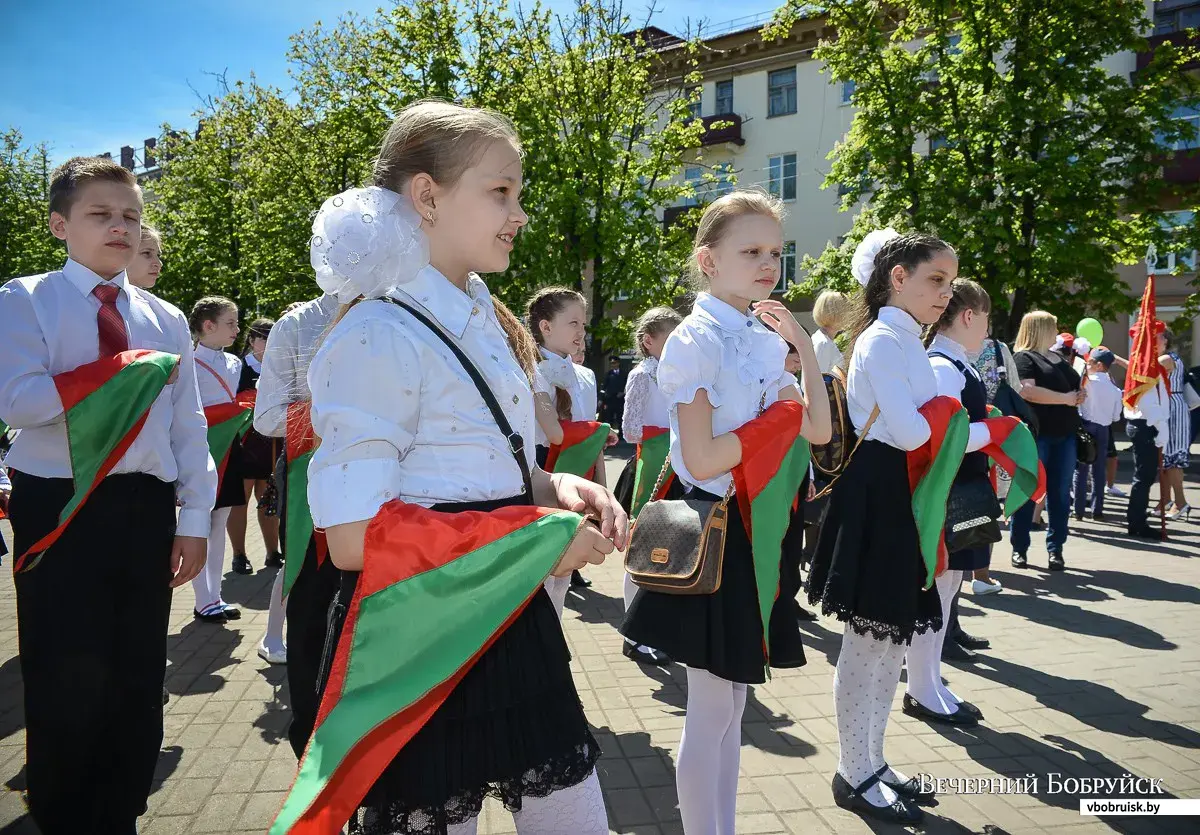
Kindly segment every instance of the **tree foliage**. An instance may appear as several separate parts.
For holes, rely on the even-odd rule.
[[[45,145],[26,146],[20,133],[13,128],[0,135],[0,278],[36,274],[59,268],[65,259],[66,252],[48,230],[48,200],[49,166]]]
[[[1160,46],[1149,65],[1132,79],[1111,72],[1103,63],[1110,55],[1146,50],[1144,6],[1140,0],[989,0],[964,4],[943,0],[833,0],[824,5],[834,37],[822,42],[814,54],[836,82],[854,81],[855,119],[846,137],[835,147],[826,186],[842,185],[844,210],[863,203],[872,214],[859,217],[847,241],[805,262],[809,281],[799,292],[811,292],[814,285],[844,286],[851,281],[846,264],[855,242],[872,227],[887,224],[937,233],[959,250],[960,274],[980,280],[1000,308],[993,317],[997,331],[1010,334],[1025,311],[1045,306],[1070,322],[1083,315],[1109,317],[1132,304],[1115,267],[1141,261],[1150,240],[1164,242],[1163,207],[1180,198],[1166,190],[1161,174],[1165,143],[1189,134],[1188,125],[1171,118],[1176,106],[1196,99],[1197,81],[1182,70],[1195,51],[1185,47]],[[770,36],[785,32],[804,7],[792,0],[778,14]]]

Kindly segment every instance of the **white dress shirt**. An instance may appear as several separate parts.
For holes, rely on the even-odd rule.
[[[513,497],[523,490],[521,474],[508,443],[465,369],[438,336],[400,307],[382,300],[360,302],[332,329],[319,348],[308,373],[314,429],[321,440],[309,467],[309,501],[316,526],[323,527],[371,519],[383,504],[394,498],[427,507],[440,502],[473,502]],[[471,275],[465,294],[430,265],[392,295],[428,312],[478,367],[516,432],[523,436],[529,470],[534,470],[534,405],[529,380],[512,353],[483,280]]]
[[[97,313],[101,304],[91,291],[105,279],[69,258],[61,271],[10,280],[0,290],[0,419],[21,430],[5,462],[8,467],[44,478],[72,478],[64,411],[52,377],[98,359]],[[186,319],[177,308],[129,283],[124,271],[110,282],[121,289],[115,304],[126,324],[130,348],[159,350],[181,357],[177,382],[167,385],[152,405],[141,431],[111,473],[145,473],[175,484],[180,508],[177,535],[207,537],[218,477],[208,450],[207,429],[200,402],[191,340]]]
[[[1122,399],[1123,391],[1115,385],[1108,371],[1099,371],[1087,375],[1087,397],[1079,408],[1081,419],[1103,426],[1108,426],[1120,419],[1123,408]]]
[[[1163,377],[1160,374],[1153,389],[1144,393],[1139,400],[1136,410],[1123,406],[1124,414],[1127,420],[1145,420],[1148,425],[1158,430],[1154,443],[1160,448],[1165,448],[1169,433],[1169,407],[1170,399],[1167,393]]]
[[[573,407],[573,419],[592,421],[596,420],[598,415],[598,385],[596,375],[588,366],[571,362],[579,381],[580,409]],[[582,413],[582,417],[574,417],[576,413]]]
[[[835,341],[818,328],[812,335],[812,342],[819,369],[822,374],[831,373],[834,367],[842,363],[843,356]]]
[[[198,343],[194,350],[196,365],[196,375],[202,404],[204,407],[231,402],[235,400],[242,369],[242,360],[223,350],[210,348]]]
[[[728,472],[708,481],[700,481],[689,473],[684,463],[680,444],[677,405],[692,403],[698,391],[704,389],[713,408],[712,429],[714,437],[733,431],[753,419],[778,400],[780,391],[796,384],[795,377],[785,371],[786,342],[756,319],[707,293],[699,293],[691,312],[667,339],[659,362],[657,381],[669,408],[672,466],[683,482],[717,495],[724,495],[732,477]]]
[[[643,430],[645,426],[668,428],[670,419],[670,408],[658,384],[657,377],[659,365],[659,359],[648,356],[630,371],[626,382],[624,408],[622,423],[622,431],[627,441],[639,444],[643,438]]]
[[[947,357],[957,360],[964,365],[975,380],[982,384],[981,376],[971,363],[965,348],[958,342],[942,334],[937,334],[927,350],[937,384],[938,394],[950,396],[962,401],[962,395],[967,383],[965,376]],[[972,422],[965,452],[977,452],[990,442],[990,433],[986,426],[978,422]]]
[[[928,441],[931,434],[929,424],[917,410],[938,394],[937,381],[921,338],[921,327],[908,313],[896,307],[886,306],[881,309],[878,318],[858,337],[848,371],[847,398],[848,411],[853,424],[860,434],[875,406],[880,406],[880,414],[867,433],[866,439],[878,440],[905,451],[916,450]]]
[[[537,370],[549,385],[551,398],[554,401],[553,388],[563,388],[571,397],[571,419],[575,421],[596,420],[598,397],[595,376],[586,367],[577,364],[569,357],[562,357],[544,348],[539,348],[542,357],[537,366]]]
[[[255,406],[254,427],[260,434],[270,437],[285,437],[287,407],[292,403],[310,399],[307,375],[309,366],[317,349],[318,343],[335,316],[339,306],[336,296],[326,294],[304,304],[280,318],[271,329],[264,355]]]

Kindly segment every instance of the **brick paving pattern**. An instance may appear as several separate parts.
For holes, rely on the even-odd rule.
[[[1164,545],[1129,542],[1121,536],[1124,504],[1118,498],[1109,509],[1110,523],[1072,522],[1065,574],[1048,574],[1039,534],[1029,554],[1032,568],[1020,573],[1007,567],[1008,550],[1000,544],[993,565],[1006,591],[985,598],[962,597],[963,627],[992,641],[977,664],[943,669],[952,688],[984,711],[986,722],[971,730],[935,728],[900,714],[898,690],[886,755],[900,770],[946,777],[1041,776],[1037,794],[944,794],[927,817],[928,833],[1200,832],[1197,818],[1084,818],[1078,812],[1078,796],[1049,792],[1046,777],[1118,777],[1125,773],[1162,779],[1168,796],[1200,799],[1200,521],[1172,524],[1173,539]],[[284,734],[289,715],[283,668],[271,668],[256,655],[274,571],[260,569],[251,577],[227,574],[224,597],[243,606],[244,618],[225,627],[193,622],[191,588],[179,589],[173,602],[167,683],[171,696],[156,788],[139,828],[142,834],[265,832],[294,774],[295,762]],[[600,768],[612,832],[633,835],[680,833],[673,769],[686,699],[683,669],[644,669],[622,657],[616,627],[622,612],[620,561],[589,571],[594,587],[569,596],[564,622],[581,697],[604,750]],[[778,671],[769,683],[751,689],[743,727],[737,833],[862,833],[887,830],[834,807],[829,786],[838,753],[830,687],[842,630],[835,620],[803,625],[809,664],[801,670]],[[34,833],[21,797],[24,740],[13,584],[6,569],[0,591],[0,833]],[[513,832],[511,818],[499,807],[487,805],[479,831],[485,834]],[[263,564],[262,543],[255,541],[250,558],[257,568]],[[612,460],[610,484],[623,462]]]

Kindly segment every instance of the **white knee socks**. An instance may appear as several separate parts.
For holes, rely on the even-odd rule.
[[[207,561],[200,573],[191,581],[195,596],[195,609],[201,614],[207,615],[222,611],[224,604],[221,598],[221,586],[225,553],[226,527],[231,508],[220,508],[212,512],[207,549]]]
[[[942,651],[949,621],[948,615],[952,601],[962,583],[962,571],[947,571],[935,580],[943,611],[943,627],[937,632],[929,631],[923,634],[913,636],[907,655],[907,693],[927,709],[944,714],[955,713],[960,700],[942,684],[940,668]]]
[[[593,771],[583,782],[574,786],[556,791],[545,797],[522,797],[522,809],[513,815],[518,835],[560,835],[567,832],[577,835],[607,835],[609,830],[607,817],[597,773]],[[464,823],[447,826],[447,835],[476,835],[478,823],[477,817]]]
[[[272,587],[271,592],[266,631],[263,641],[264,648],[269,652],[279,652],[285,649],[284,629],[285,617],[285,610],[282,598],[282,590],[284,582],[284,569],[280,568],[277,572]]]
[[[562,577],[549,576],[544,582],[544,586],[551,599],[558,615],[561,621],[565,605],[565,599],[570,588],[571,575],[567,575]]]
[[[677,792],[684,831],[689,835],[733,835],[741,744],[741,722],[747,695],[747,686],[720,678],[704,670],[687,668],[688,694],[684,728],[677,761]]]
[[[846,627],[834,676],[834,699],[840,746],[838,772],[855,789],[873,775],[877,767],[872,766],[872,743],[877,741],[881,760],[887,716],[899,677],[899,664],[903,657],[904,647],[887,640],[879,640],[859,634]],[[894,792],[881,784],[876,784],[862,795],[872,804],[882,806],[890,804],[896,797]],[[888,683],[887,678],[893,668],[896,676]],[[882,709],[882,722],[877,718]]]

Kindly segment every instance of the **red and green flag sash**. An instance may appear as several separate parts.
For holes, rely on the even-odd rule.
[[[63,407],[75,492],[60,513],[58,526],[32,546],[14,562],[14,572],[29,570],[37,564],[48,549],[57,541],[93,491],[125,454],[138,435],[152,406],[178,365],[179,356],[152,350],[130,350],[86,364],[52,377]]]
[[[652,426],[644,426],[642,440],[637,446],[634,484],[631,503],[630,520],[635,519],[641,508],[650,501],[661,499],[676,476],[668,463],[670,448],[670,434],[668,429]],[[656,495],[650,495],[665,465],[667,472]]]
[[[1016,417],[1002,415],[993,405],[989,410],[989,418],[982,422],[990,429],[991,441],[981,451],[987,454],[992,462],[992,483],[996,486],[995,471],[997,467],[1004,470],[1011,478],[1010,488],[1005,501],[1005,515],[1010,517],[1028,501],[1040,501],[1046,492],[1046,476],[1044,468],[1039,459],[1036,441],[1028,427]]]
[[[944,539],[947,503],[951,487],[960,469],[969,436],[969,418],[958,399],[944,395],[935,397],[918,410],[930,426],[930,439],[921,447],[908,453],[908,470],[913,510],[922,554],[926,568],[925,589],[931,588],[936,576],[943,572],[948,564],[948,555]]]
[[[810,458],[810,446],[800,435],[804,412],[802,404],[792,401],[778,401],[758,417],[734,431],[742,445],[742,462],[733,469],[735,492],[745,529],[751,542],[756,585],[762,626],[764,661],[768,656],[768,632],[771,610],[778,595],[782,541],[791,521],[793,502],[807,472]]]
[[[234,401],[204,407],[204,412],[208,427],[207,436],[210,454],[216,466],[218,475],[217,495],[219,496],[232,447],[249,431],[252,424],[256,390],[251,389],[238,394]]]
[[[364,563],[336,650],[314,730],[270,835],[332,835],[339,832],[380,774],[440,706],[482,654],[527,605],[565,553],[584,520],[575,513],[525,506],[506,507],[492,512],[442,513],[394,500],[383,507],[369,525],[364,542]]]
[[[599,456],[605,447],[610,430],[609,424],[593,421],[562,421],[563,437],[561,444],[551,445],[545,468],[547,472],[567,473],[591,479]]]
[[[286,512],[284,535],[285,562],[282,596],[287,597],[301,569],[310,540],[316,535],[318,544],[318,566],[322,563],[326,555],[324,536],[315,531],[307,496],[309,463],[316,446],[316,439],[311,420],[311,401],[291,403],[287,408],[285,449],[286,463]]]

